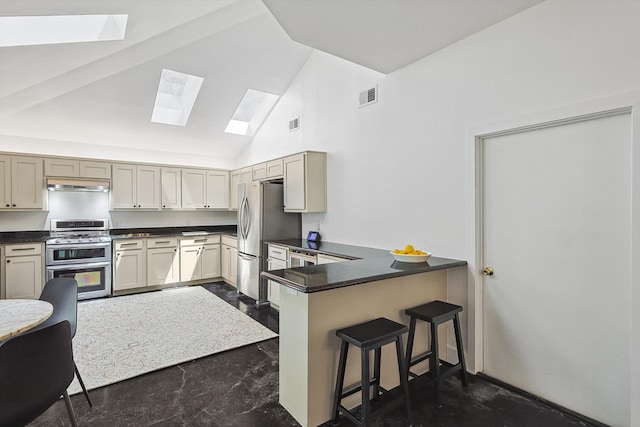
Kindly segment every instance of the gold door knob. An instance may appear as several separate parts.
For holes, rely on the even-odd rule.
[[[482,272],[484,276],[485,275],[490,276],[494,274],[494,270],[493,268],[489,266],[490,267],[485,267]]]

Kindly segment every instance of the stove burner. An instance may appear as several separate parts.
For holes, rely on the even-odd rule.
[[[108,219],[100,220],[51,220],[51,238],[46,241],[47,244],[82,244],[103,243],[112,241],[108,231]]]

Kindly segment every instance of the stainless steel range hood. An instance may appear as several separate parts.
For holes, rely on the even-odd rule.
[[[47,189],[50,191],[75,191],[98,192],[108,192],[110,188],[110,182],[106,180],[91,180],[85,179],[63,178],[47,178]]]

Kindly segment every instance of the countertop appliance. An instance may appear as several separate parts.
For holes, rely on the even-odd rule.
[[[301,239],[301,213],[284,213],[283,183],[255,182],[238,185],[238,252],[237,285],[238,291],[255,299],[258,305],[268,304],[267,297],[267,280],[260,278],[260,272],[267,269],[265,253],[266,249],[265,241],[288,239]]]
[[[108,219],[84,219],[82,220],[51,220],[51,236],[45,243],[46,276],[47,280],[57,277],[72,277],[78,282],[78,299],[96,298],[111,295],[112,287],[112,261],[111,238],[108,231]]]

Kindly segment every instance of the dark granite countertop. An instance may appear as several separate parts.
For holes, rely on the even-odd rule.
[[[389,251],[379,249],[328,242],[309,242],[304,239],[291,239],[289,240],[283,240],[269,241],[264,243],[271,244],[276,244],[287,247],[294,250],[298,249],[302,249],[307,252],[316,253],[320,253],[349,259],[353,260],[357,259],[381,257],[389,255]]]
[[[261,272],[263,277],[304,293],[310,293],[328,290],[386,279],[434,271],[467,265],[466,261],[435,257],[430,257],[426,263],[405,263],[396,261],[390,253],[386,250],[340,244],[328,242],[320,242],[316,248],[309,247],[306,241],[285,240],[265,242],[282,245],[290,248],[297,248],[312,252],[344,257],[353,260],[341,262]]]
[[[0,232],[0,244],[10,244],[27,243],[44,242],[50,237],[50,233],[47,229],[47,231],[27,231],[5,232]]]
[[[113,239],[144,238],[151,237],[176,236],[181,236],[183,232],[190,232],[203,231],[209,234],[221,234],[236,235],[237,229],[235,225],[230,226],[200,226],[178,227],[163,227],[147,228],[125,229],[111,229],[110,234]]]
[[[210,234],[219,234],[236,235],[237,229],[234,224],[229,226],[199,226],[177,227],[165,227],[125,229],[111,229],[110,232],[112,239],[120,239],[140,237],[158,237],[174,235],[179,236],[184,232],[205,231]],[[45,242],[50,236],[50,230],[41,230],[39,231],[28,231],[0,232],[0,244],[28,243],[37,242]]]

